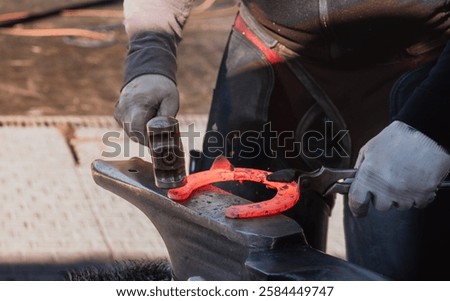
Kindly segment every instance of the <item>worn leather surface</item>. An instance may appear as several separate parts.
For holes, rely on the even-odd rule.
[[[333,1],[327,0],[244,0],[242,1],[265,28],[281,42],[302,55],[311,59],[331,61],[344,64],[357,61],[374,62],[383,62],[395,60],[404,56],[420,54],[436,47],[440,44],[440,40],[448,40],[450,6],[448,1],[436,0],[396,0],[392,1],[362,0]],[[380,48],[380,43],[387,46]]]

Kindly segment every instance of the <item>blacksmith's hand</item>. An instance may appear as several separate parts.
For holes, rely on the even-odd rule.
[[[175,117],[179,108],[179,92],[174,82],[165,76],[156,74],[145,74],[135,78],[126,85],[122,90],[119,101],[117,103],[115,109],[114,116],[118,123],[122,126],[129,137],[134,141],[147,146],[146,123],[152,118],[156,116],[170,116]]]
[[[417,130],[400,121],[394,121],[371,140],[361,149],[355,166],[358,170],[349,192],[349,207],[355,217],[366,217],[370,202],[377,210],[386,211],[393,207],[403,210],[413,208],[422,208],[428,205],[435,198],[437,187],[450,171],[450,155],[440,146],[436,142]]]

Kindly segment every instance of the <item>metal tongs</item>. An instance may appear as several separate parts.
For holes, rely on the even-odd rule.
[[[358,169],[342,169],[322,167],[319,169],[309,173],[304,173],[299,176],[298,184],[301,188],[302,192],[309,190],[317,192],[324,196],[326,196],[335,193],[344,194],[348,194],[349,190]],[[438,187],[438,189],[450,189],[450,181],[443,181]]]

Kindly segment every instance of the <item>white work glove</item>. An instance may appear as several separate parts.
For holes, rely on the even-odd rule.
[[[440,146],[436,142],[417,130],[400,121],[394,121],[361,149],[355,166],[358,170],[349,192],[349,207],[355,217],[366,216],[370,201],[379,211],[387,211],[393,206],[401,210],[406,210],[412,207],[421,208],[425,207],[435,198],[437,187],[448,174],[450,167],[450,155]]]
[[[122,126],[129,137],[134,141],[147,145],[146,123],[152,118],[156,116],[170,116],[175,117],[179,108],[179,95],[178,90],[174,82],[165,76],[156,74],[146,74],[135,78],[126,85],[122,90],[120,98],[116,105],[115,109],[114,116],[118,123]]]

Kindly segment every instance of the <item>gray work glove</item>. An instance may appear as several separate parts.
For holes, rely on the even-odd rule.
[[[120,98],[116,105],[114,116],[118,123],[122,126],[129,137],[134,141],[147,145],[146,123],[155,116],[170,116],[175,117],[179,108],[179,94],[176,86],[174,82],[165,76],[156,74],[146,74],[135,78],[126,85],[122,90]]]
[[[433,140],[417,130],[400,121],[394,121],[361,149],[355,166],[358,170],[349,192],[349,207],[354,216],[361,217],[367,214],[369,203],[372,202],[375,208],[381,211],[387,211],[393,206],[401,210],[406,210],[412,207],[421,208],[425,207],[435,198],[437,187],[448,174],[450,167],[450,155]]]

